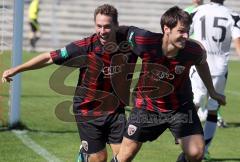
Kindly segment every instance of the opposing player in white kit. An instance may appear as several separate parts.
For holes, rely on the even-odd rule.
[[[191,31],[194,32],[194,39],[199,40],[205,48],[207,52],[207,61],[209,65],[210,70],[214,86],[217,92],[223,94],[225,88],[228,70],[228,65],[230,46],[233,38],[238,55],[240,55],[240,18],[238,14],[234,13],[223,5],[224,0],[210,0],[209,4],[202,5],[197,8],[192,14],[193,20]],[[194,101],[197,107],[205,107],[208,111],[207,119],[205,123],[204,131],[205,147],[205,157],[206,159],[210,158],[208,152],[208,148],[214,135],[216,129],[217,121],[217,110],[219,109],[219,105],[216,101],[209,97],[206,89],[203,83],[197,73],[195,69],[193,68],[190,74],[194,96]]]

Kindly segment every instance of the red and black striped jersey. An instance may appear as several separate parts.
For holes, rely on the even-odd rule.
[[[165,56],[162,50],[162,41],[163,35],[160,33],[155,33],[134,27],[130,27],[128,31],[128,40],[132,47],[133,52],[142,58],[142,64],[141,73],[137,85],[135,89],[134,102],[135,107],[157,112],[164,112],[173,111],[177,110],[180,106],[188,102],[193,100],[193,95],[191,87],[191,83],[189,77],[189,70],[192,65],[199,65],[205,59],[204,55],[205,51],[199,44],[190,40],[186,42],[185,48],[179,50],[175,57],[170,58]]]
[[[59,49],[50,53],[53,61],[55,64],[79,68],[80,70],[79,77],[77,85],[74,96],[73,103],[74,111],[84,116],[99,116],[111,113],[117,110],[124,108],[124,106],[128,104],[129,95],[130,91],[129,89],[131,82],[132,74],[129,74],[124,83],[115,79],[111,79],[113,76],[123,72],[124,64],[136,64],[137,56],[133,54],[126,40],[127,28],[123,27],[124,28],[119,29],[116,34],[117,42],[110,42],[103,46],[100,41],[96,33],[89,37],[73,42],[61,49]],[[122,83],[125,85],[121,87]],[[134,69],[132,67],[132,72]]]

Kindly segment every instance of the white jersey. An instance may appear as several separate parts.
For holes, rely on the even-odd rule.
[[[193,22],[191,28],[191,32],[195,33],[193,38],[202,43],[206,50],[207,54],[207,60],[209,65],[210,71],[212,76],[223,75],[226,73],[229,56],[231,41],[233,39],[240,37],[240,18],[238,14],[232,12],[224,6],[216,3],[211,3],[203,5],[197,7],[193,14]]]

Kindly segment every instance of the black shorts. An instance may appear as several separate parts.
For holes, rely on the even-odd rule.
[[[32,21],[31,19],[29,23],[32,31],[33,32],[39,31],[40,26],[38,21],[36,19],[32,19]]]
[[[96,153],[104,149],[106,145],[106,143],[111,144],[120,144],[122,141],[123,136],[126,124],[126,120],[125,113],[123,112],[117,112],[112,114],[94,119],[95,120],[89,120],[85,122],[78,122],[77,124],[81,141],[83,147],[83,151],[88,154]]]
[[[125,131],[124,136],[135,141],[141,142],[152,141],[156,139],[157,139],[168,127],[175,138],[176,139],[191,135],[198,134],[203,134],[203,130],[200,121],[193,103],[187,103],[178,110],[173,112],[161,113],[153,112],[146,110],[134,108],[131,113],[128,120],[126,128],[126,133]]]

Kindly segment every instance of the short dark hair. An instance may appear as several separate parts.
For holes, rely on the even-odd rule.
[[[224,0],[209,0],[212,2],[219,3],[219,4],[223,4]]]
[[[100,6],[95,9],[94,16],[94,21],[96,20],[96,16],[99,14],[100,14],[112,17],[113,23],[117,25],[118,25],[118,13],[117,9],[113,6],[108,4],[104,4]]]
[[[190,26],[192,22],[192,19],[190,15],[186,12],[177,6],[176,6],[169,8],[162,16],[160,22],[161,27],[163,32],[164,32],[164,25],[165,25],[171,29],[175,27],[177,25],[178,21],[179,21],[184,24],[188,26]]]

